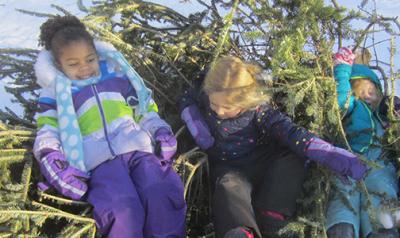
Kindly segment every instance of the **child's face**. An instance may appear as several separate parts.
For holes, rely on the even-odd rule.
[[[75,41],[63,47],[62,48],[58,56],[58,62],[60,68],[68,78],[75,80],[81,80],[89,78],[95,76],[99,76],[99,62],[97,54],[94,48],[84,40],[79,41]]]
[[[357,97],[369,104],[371,108],[375,109],[379,103],[382,97],[380,93],[378,91],[374,83],[368,79],[357,79],[352,85],[354,93],[355,93],[356,97]]]
[[[243,110],[244,109],[236,106],[231,105],[226,101],[227,95],[228,97],[227,93],[223,92],[214,92],[209,95],[210,106],[211,108],[217,115],[220,119],[224,119],[233,118],[239,115]]]

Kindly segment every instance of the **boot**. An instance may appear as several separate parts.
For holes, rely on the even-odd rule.
[[[327,234],[328,238],[353,238],[354,236],[354,230],[352,225],[347,223],[340,223],[336,224],[327,230]]]
[[[377,231],[379,232],[373,232],[368,235],[368,238],[399,238],[399,234],[397,230],[397,228],[387,229],[382,228]]]
[[[224,236],[224,238],[254,238],[253,232],[248,228],[246,227],[236,227],[236,228],[229,230]]]

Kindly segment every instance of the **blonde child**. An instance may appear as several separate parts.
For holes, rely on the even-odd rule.
[[[198,86],[191,90],[186,91],[181,101],[181,117],[185,122],[196,143],[208,153],[211,172],[211,179],[213,186],[213,209],[216,237],[278,237],[277,232],[285,226],[296,210],[296,200],[299,196],[306,171],[304,162],[308,159],[315,161],[325,166],[341,176],[349,176],[357,180],[362,178],[367,169],[354,154],[333,146],[293,123],[289,118],[268,104],[268,97],[264,94],[256,79],[257,75],[260,71],[259,67],[244,62],[238,58],[228,56],[219,59],[206,75],[202,87]]]
[[[368,205],[377,210],[381,209],[380,204],[385,200],[397,199],[397,186],[396,171],[394,165],[386,158],[381,141],[387,125],[387,98],[383,97],[381,85],[377,76],[365,63],[369,62],[370,55],[361,52],[356,59],[357,63],[353,64],[355,56],[349,48],[342,48],[334,56],[334,75],[337,85],[338,103],[345,115],[343,122],[348,141],[353,151],[378,164],[380,168],[371,168],[367,176],[363,179],[370,198],[369,201],[366,195],[357,189],[354,182],[344,183],[338,178],[336,182],[336,189],[328,205],[327,218],[328,238],[351,238],[355,237],[382,238],[392,238],[399,237],[396,229],[388,229],[382,228],[377,231],[373,231],[368,210]]]
[[[103,42],[95,42],[82,23],[74,16],[57,16],[45,22],[41,27],[40,42],[46,48],[39,55],[35,67],[38,83],[42,88],[38,104],[39,110],[37,117],[38,131],[34,146],[34,153],[41,171],[49,184],[62,194],[73,199],[86,199],[93,207],[93,214],[100,234],[109,237],[127,238],[154,237],[185,237],[185,202],[183,196],[183,188],[180,178],[170,166],[172,157],[176,150],[176,140],[169,125],[158,116],[157,108],[141,78],[129,65],[121,54],[110,45]],[[154,144],[161,144],[161,153],[156,156],[153,152]]]

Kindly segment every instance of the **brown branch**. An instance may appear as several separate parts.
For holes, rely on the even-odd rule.
[[[340,49],[341,48],[343,43],[342,42],[342,25],[343,19],[342,21],[338,21],[338,27],[337,31],[338,37],[338,49]],[[340,7],[336,0],[331,0],[333,5],[335,8],[335,9],[339,10]]]
[[[363,31],[361,35],[356,41],[356,43],[352,50],[354,53],[355,51],[358,47],[359,47],[361,43],[364,39],[367,34],[368,34],[369,30],[376,22],[377,21],[373,21],[369,23],[367,27]]]

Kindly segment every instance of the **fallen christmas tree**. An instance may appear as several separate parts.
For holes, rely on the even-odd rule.
[[[319,0],[292,1],[270,0],[228,1],[214,0],[209,3],[200,0],[194,1],[203,8],[186,16],[166,6],[142,1],[120,1],[95,2],[89,9],[78,0],[79,8],[87,14],[82,20],[97,37],[113,44],[120,50],[143,77],[154,94],[162,115],[173,127],[178,136],[179,150],[175,166],[185,183],[185,197],[188,203],[187,237],[213,237],[213,231],[209,201],[211,192],[208,185],[206,155],[195,147],[187,131],[182,126],[176,101],[183,89],[191,85],[202,71],[221,55],[230,54],[259,63],[270,77],[261,77],[274,97],[276,105],[292,117],[294,121],[333,143],[347,147],[335,93],[335,83],[332,77],[332,52],[347,42],[357,48],[364,47],[375,53],[376,48],[389,41],[375,42],[375,33],[382,32],[389,40],[400,33],[400,24],[398,19],[378,15],[375,11],[366,10],[369,1],[361,1],[359,10],[347,10],[334,0],[329,3]],[[90,207],[87,203],[73,201],[60,197],[53,191],[44,193],[37,190],[37,183],[42,180],[32,154],[32,145],[35,135],[35,124],[33,116],[37,108],[38,86],[35,82],[33,67],[38,51],[31,49],[0,49],[0,78],[9,78],[8,91],[24,109],[24,115],[18,116],[10,108],[0,112],[0,224],[0,237],[26,236],[31,237],[96,237],[96,230]],[[301,237],[326,237],[324,226],[326,202],[331,188],[331,173],[313,165],[304,186],[304,192],[297,218],[281,232],[295,232]],[[392,49],[390,59],[378,59],[379,54],[373,54],[372,67],[380,72],[386,95],[394,97],[394,81],[399,78],[393,64],[395,44],[391,43],[388,47]],[[390,118],[392,125],[385,137],[388,146],[395,155],[400,151],[399,136],[399,123],[392,114]],[[365,28],[359,29],[350,24],[356,19],[365,23]],[[51,17],[51,15],[21,10],[37,17]],[[62,14],[70,14],[64,9],[54,6]],[[388,67],[391,74],[386,73]]]

